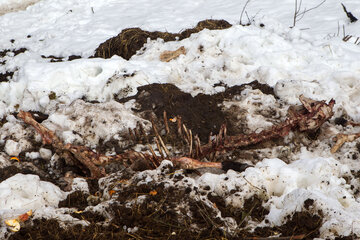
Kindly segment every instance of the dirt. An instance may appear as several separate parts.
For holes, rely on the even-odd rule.
[[[88,205],[88,203],[87,199],[89,195],[81,191],[76,191],[70,194],[69,194],[65,200],[59,202],[59,207],[65,207],[70,208],[74,207],[78,209],[80,211],[84,210]]]
[[[287,237],[304,235],[303,239],[313,239],[320,236],[319,228],[320,229],[322,221],[322,216],[315,214],[314,215],[306,211],[300,212],[295,212],[295,214],[287,216],[288,221],[283,225],[278,227],[274,227],[270,228],[271,227],[257,228],[255,229],[254,234],[257,237],[268,237],[278,235],[282,237]]]
[[[227,235],[218,228],[217,224],[214,225],[212,221],[219,222],[215,220],[215,214],[214,210],[207,206],[190,198],[185,189],[180,189],[172,188],[164,189],[163,185],[155,186],[141,185],[137,187],[130,187],[120,194],[116,202],[109,206],[107,210],[112,213],[113,218],[109,224],[104,224],[105,219],[102,215],[87,212],[72,214],[73,217],[91,222],[86,228],[80,225],[69,226],[65,229],[61,228],[56,220],[52,220],[38,219],[33,221],[33,224],[28,224],[17,233],[11,236],[10,239],[52,239],[101,239],[105,238],[114,239],[131,239],[135,238],[142,239],[182,239],[186,238],[195,239],[200,239],[211,236],[215,238],[225,237]],[[127,207],[125,203],[142,195],[146,195],[155,190],[156,194],[147,198],[144,202],[135,205],[131,207]],[[62,205],[82,209],[84,206],[83,202],[75,200],[69,204],[68,199]],[[195,216],[192,218],[184,216],[181,211],[186,211],[184,203],[190,205],[190,212]],[[202,230],[197,232],[191,225],[195,224]],[[176,206],[180,208],[180,212],[175,211]],[[139,229],[135,232],[131,232],[135,227]],[[185,209],[181,209],[182,205]]]
[[[0,73],[0,82],[6,82],[11,81],[9,80],[13,77],[14,73],[15,72],[7,71],[4,73]]]
[[[221,104],[225,99],[231,99],[235,96],[240,94],[246,87],[250,87],[261,90],[263,93],[268,94],[275,95],[272,88],[264,84],[260,84],[258,81],[254,81],[248,84],[244,84],[239,86],[227,87],[224,92],[212,95],[199,94],[194,97],[191,94],[183,92],[173,84],[153,84],[142,86],[137,89],[138,93],[134,96],[122,99],[118,99],[119,102],[124,103],[134,98],[141,106],[140,109],[134,109],[134,111],[141,112],[154,112],[159,122],[163,120],[163,112],[166,111],[169,118],[181,116],[183,122],[187,127],[193,131],[194,135],[197,134],[202,141],[207,141],[210,133],[214,134],[218,133],[222,124],[226,124],[229,136],[242,133],[242,130],[233,126],[232,121],[229,121],[230,116],[225,113],[222,109]]]
[[[245,200],[243,208],[231,208],[227,207],[222,197],[210,192],[210,188],[201,190],[189,187],[165,187],[164,183],[135,184],[136,182],[126,185],[126,179],[123,179],[124,186],[117,195],[116,200],[105,209],[111,216],[110,222],[106,223],[106,217],[98,213],[90,211],[83,211],[87,204],[85,199],[88,195],[78,192],[72,193],[67,199],[60,203],[60,207],[71,207],[78,210],[70,215],[80,220],[88,221],[88,226],[66,224],[65,228],[60,227],[59,223],[53,219],[37,219],[25,223],[19,232],[13,235],[8,239],[101,239],[105,238],[112,239],[228,239],[241,239],[273,236],[277,234],[281,236],[293,236],[305,234],[305,239],[312,239],[319,236],[319,230],[322,220],[321,215],[313,215],[306,211],[293,213],[287,217],[287,221],[283,226],[258,228],[252,233],[245,228],[249,221],[262,222],[269,211],[262,207],[263,200],[257,196]],[[227,232],[224,218],[233,217],[241,227],[234,233]],[[209,199],[212,203],[212,206],[207,205],[197,197],[192,197],[190,192],[196,192],[200,195],[200,191],[207,191]],[[221,214],[221,219],[218,214],[219,210]],[[145,200],[136,201],[141,198]]]
[[[207,20],[201,21],[193,28],[185,30],[179,33],[175,33],[161,32],[157,31],[153,32],[146,31],[139,28],[131,28],[125,29],[118,35],[105,41],[105,42],[100,44],[98,48],[95,51],[94,57],[106,58],[110,58],[114,55],[120,56],[127,60],[128,60],[140,50],[147,41],[148,37],[153,40],[160,38],[164,40],[165,42],[170,41],[181,40],[189,37],[191,34],[199,32],[204,29],[216,30],[221,29],[225,29],[231,27],[231,24],[224,20],[211,20]]]
[[[13,56],[15,56],[28,50],[25,48],[20,48],[18,49],[5,49],[0,51],[0,65],[4,65],[6,64],[6,60],[2,60],[7,54],[12,53],[13,53]],[[7,82],[11,80],[13,76],[16,71],[5,71],[4,73],[0,73],[0,83],[3,82]]]
[[[73,60],[82,58],[81,56],[77,55],[73,55],[66,57],[68,58],[64,57],[51,55],[48,56],[42,55],[40,56],[45,59],[50,59],[50,62],[63,62],[67,60],[67,61],[71,61]]]

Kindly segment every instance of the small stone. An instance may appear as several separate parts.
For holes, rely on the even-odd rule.
[[[20,145],[19,143],[12,140],[7,140],[5,145],[5,149],[4,149],[6,153],[10,156],[18,156],[22,150]]]
[[[52,156],[52,151],[48,149],[44,148],[40,148],[39,153],[40,153],[40,157],[46,160],[50,160]]]

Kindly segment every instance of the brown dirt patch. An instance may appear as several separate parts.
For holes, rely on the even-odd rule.
[[[182,92],[179,88],[171,84],[154,84],[138,87],[138,93],[134,96],[123,99],[118,99],[119,102],[123,103],[136,98],[136,102],[140,104],[142,108],[134,111],[143,112],[154,112],[158,119],[163,119],[163,112],[166,111],[168,117],[181,116],[183,122],[188,128],[192,129],[193,133],[198,134],[200,139],[203,141],[207,141],[210,133],[217,134],[222,124],[226,124],[229,136],[241,133],[241,129],[238,129],[233,126],[232,122],[228,120],[229,116],[224,113],[220,105],[225,99],[230,99],[239,94],[248,86],[252,87],[254,89],[258,89],[265,93],[274,95],[273,89],[267,85],[258,83],[256,80],[250,83],[238,86],[228,87],[224,92],[212,95],[200,94],[194,97],[191,94]]]
[[[278,227],[268,228],[270,227],[259,228],[255,228],[254,235],[258,237],[268,237],[276,235],[280,233],[280,236],[284,237],[288,237],[300,235],[305,234],[305,237],[302,239],[313,239],[320,236],[319,230],[321,226],[322,222],[322,214],[317,215],[312,214],[306,211],[296,212],[291,216],[290,214],[287,218],[289,220],[283,225]]]
[[[114,55],[120,56],[127,60],[131,59],[131,56],[135,55],[138,50],[142,48],[149,38],[153,40],[160,38],[164,40],[165,42],[170,41],[181,40],[189,37],[191,34],[199,32],[204,29],[216,30],[221,29],[225,29],[231,27],[231,24],[224,20],[205,20],[198,23],[195,28],[187,29],[179,33],[172,33],[156,31],[154,32],[145,31],[139,28],[131,28],[125,29],[118,35],[105,41],[105,42],[100,44],[98,48],[95,51],[94,57],[106,58],[110,58]]]
[[[88,205],[87,198],[90,195],[80,191],[76,191],[70,194],[69,194],[65,200],[59,202],[59,207],[76,208],[80,211],[84,210]]]
[[[13,77],[14,73],[15,72],[7,71],[4,73],[0,73],[0,82],[6,82],[11,81],[9,80]]]
[[[269,211],[262,206],[262,202],[263,202],[259,196],[254,196],[250,198],[245,200],[244,205],[242,209],[230,206],[226,206],[224,198],[219,196],[214,195],[210,193],[208,195],[208,199],[214,203],[221,213],[222,217],[233,217],[239,226],[244,227],[246,226],[247,222],[245,218],[250,216],[253,221],[260,222],[264,220]]]
[[[4,65],[6,64],[6,60],[1,60],[1,58],[5,57],[8,53],[12,52],[14,55],[15,56],[28,50],[25,48],[20,48],[18,49],[5,49],[0,51],[0,65]],[[7,71],[3,73],[0,73],[0,83],[2,82],[6,82],[10,81],[10,80],[13,76],[15,72],[16,71]]]

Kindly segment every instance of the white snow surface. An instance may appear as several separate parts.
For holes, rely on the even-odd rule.
[[[41,0],[22,11],[10,12],[0,16],[0,49],[17,49],[24,47],[29,50],[15,56],[9,53],[1,59],[0,72],[16,71],[11,81],[0,83],[0,118],[7,116],[8,122],[2,126],[0,142],[8,155],[16,155],[29,144],[20,140],[24,130],[9,113],[17,109],[42,111],[50,115],[45,124],[67,142],[81,141],[83,136],[90,145],[96,145],[100,137],[113,136],[135,125],[139,118],[130,110],[131,106],[112,101],[115,93],[122,97],[134,95],[137,87],[151,83],[171,83],[192,94],[221,92],[225,88],[212,86],[221,82],[231,86],[238,85],[256,80],[274,87],[276,94],[287,103],[296,104],[300,94],[319,100],[336,99],[336,115],[347,114],[355,121],[360,121],[360,47],[354,43],[360,32],[359,22],[350,23],[342,9],[340,2],[344,3],[355,16],[360,17],[360,0],[328,0],[318,8],[308,12],[292,28],[294,0],[286,0],[250,1],[246,10],[253,24],[246,27],[237,25],[245,1],[215,0],[184,1],[144,0],[135,1],[93,0]],[[254,194],[254,185],[264,190],[271,198],[267,203],[270,212],[267,218],[271,224],[280,225],[286,216],[294,211],[300,211],[305,200],[310,198],[315,200],[314,209],[323,211],[325,222],[321,229],[322,236],[360,234],[359,222],[360,216],[359,199],[355,198],[344,178],[350,171],[349,166],[328,154],[317,152],[311,153],[304,150],[293,163],[287,164],[278,159],[265,159],[241,174],[230,171],[221,175],[207,173],[196,180],[196,184],[206,184],[219,194],[224,194],[223,185],[230,189],[237,185],[244,188],[242,199]],[[165,43],[161,40],[149,41],[144,49],[127,61],[116,55],[110,59],[87,58],[93,54],[98,45],[127,27],[140,27],[146,30],[177,32],[194,26],[199,20],[212,19],[224,19],[235,25],[229,29],[216,31],[204,30],[184,40]],[[66,194],[52,184],[42,181],[36,176],[18,174],[0,183],[0,216],[11,210],[18,212],[56,207]],[[85,122],[84,114],[98,122],[108,121],[89,134],[89,128],[84,127],[82,132],[77,135],[70,130]],[[160,53],[166,50],[175,50],[181,46],[185,46],[186,54],[166,63],[159,60]],[[41,55],[67,58],[71,55],[80,55],[85,58],[72,61],[53,63]],[[80,98],[106,103],[99,109],[94,109]],[[0,9],[15,5],[22,1],[0,0]],[[302,8],[311,8],[322,1],[304,1]],[[344,34],[354,35],[348,42],[342,41]],[[229,203],[242,205],[237,199],[226,199]],[[57,97],[51,100],[49,95],[54,93]],[[124,77],[130,73],[135,73],[133,77]],[[245,14],[241,21],[248,22]],[[227,176],[231,181],[222,181]],[[5,139],[10,134],[13,139]]]
[[[0,205],[0,214],[2,219],[13,218],[30,210],[35,211],[33,212],[46,210],[50,211],[51,208],[57,207],[58,203],[66,198],[67,193],[61,191],[59,187],[49,182],[43,181],[40,180],[39,176],[28,174],[26,175],[19,173],[1,182],[0,185],[1,198]]]

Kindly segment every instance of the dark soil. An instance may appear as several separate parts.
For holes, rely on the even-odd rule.
[[[41,55],[42,58],[46,59],[50,59],[50,62],[62,62],[66,60],[66,59],[65,57],[57,56],[50,55],[50,56]],[[77,59],[83,58],[81,56],[77,55],[72,55],[68,57],[67,58],[67,60],[70,61]]]
[[[100,45],[95,51],[94,57],[106,58],[110,58],[114,55],[120,56],[127,60],[128,60],[140,50],[147,41],[148,38],[155,40],[159,38],[163,39],[165,42],[170,41],[181,40],[189,37],[191,34],[199,32],[204,29],[216,30],[221,29],[226,29],[231,27],[231,24],[224,20],[205,20],[198,23],[195,28],[187,29],[179,33],[175,33],[161,32],[157,31],[153,32],[145,31],[139,28],[131,28],[125,29],[118,35],[114,37],[109,39]]]
[[[0,73],[0,82],[7,82],[13,77],[14,73],[15,72],[11,72],[7,71],[4,73]]]
[[[150,111],[155,113],[158,119],[163,119],[163,112],[166,111],[169,118],[172,117],[181,116],[183,122],[187,127],[193,131],[194,135],[197,133],[201,141],[207,141],[210,133],[217,134],[222,124],[226,124],[229,136],[241,133],[241,129],[234,128],[232,122],[228,120],[228,116],[222,111],[221,103],[226,99],[231,99],[235,96],[240,94],[248,85],[254,89],[258,89],[267,94],[271,94],[275,96],[272,88],[267,85],[258,83],[257,80],[248,84],[244,84],[239,86],[228,87],[224,92],[212,95],[200,94],[194,97],[190,94],[183,92],[173,84],[154,84],[138,87],[138,93],[134,96],[117,100],[122,103],[126,102],[132,99],[136,99],[136,102],[141,105],[141,109],[134,109],[135,111],[142,112]]]
[[[238,225],[245,227],[247,222],[245,218],[250,216],[252,220],[259,222],[263,221],[265,218],[265,216],[270,212],[262,206],[263,200],[258,196],[254,196],[250,198],[245,200],[244,207],[241,209],[229,206],[226,206],[224,198],[219,196],[214,195],[211,193],[208,194],[208,199],[214,203],[221,213],[222,217],[231,217],[235,219]]]
[[[268,228],[270,227],[260,228],[256,228],[254,234],[258,237],[268,237],[273,236],[280,233],[282,237],[288,237],[301,235],[305,233],[305,237],[302,239],[313,239],[320,236],[319,230],[321,226],[322,222],[322,218],[321,214],[319,215],[314,215],[306,211],[302,212],[297,212],[291,216],[288,216],[288,221],[283,225],[278,227]]]
[[[28,50],[25,48],[20,48],[18,49],[5,49],[0,51],[0,60],[0,65],[5,65],[6,63],[6,61],[5,60],[1,60],[1,58],[5,57],[9,52],[10,52],[14,53],[14,57],[15,56]],[[4,73],[0,73],[0,83],[3,82],[8,82],[11,78],[12,80],[13,74],[14,76],[15,71],[7,71]]]
[[[0,51],[0,58],[1,58],[7,55],[7,53],[12,52],[14,53],[14,57],[15,56],[28,50],[25,48],[20,48],[18,49],[5,49]]]
[[[66,199],[60,202],[59,203],[59,207],[64,207],[71,208],[75,207],[76,208],[80,211],[84,210],[88,205],[87,198],[90,195],[80,191],[76,191],[68,195]]]
[[[202,190],[208,191],[208,197],[213,203],[213,208],[207,205],[197,197],[191,197],[190,192],[201,194],[199,189],[188,187],[165,187],[163,183],[137,184],[133,183],[124,187],[115,195],[116,201],[109,205],[105,210],[113,216],[109,224],[105,224],[106,218],[101,214],[89,211],[71,213],[73,217],[90,222],[88,226],[74,225],[69,224],[64,230],[55,219],[37,219],[26,222],[19,232],[12,235],[9,239],[101,239],[105,238],[112,239],[230,239],[242,239],[258,237],[268,237],[277,234],[284,236],[294,236],[302,234],[306,235],[305,239],[312,239],[319,236],[319,231],[322,221],[321,213],[317,215],[313,215],[306,211],[293,214],[284,225],[277,227],[256,228],[252,234],[244,228],[250,220],[258,222],[263,221],[268,213],[262,206],[262,201],[257,195],[246,200],[242,209],[227,207],[222,197],[209,192],[210,188]],[[60,204],[61,207],[72,207],[82,211],[86,206],[85,194],[77,191]],[[225,222],[217,216],[217,211],[221,211],[221,217],[233,217],[241,227],[235,235],[227,232]],[[140,196],[146,199],[136,202]],[[130,207],[128,202],[134,202]],[[130,229],[138,229],[133,231]]]

